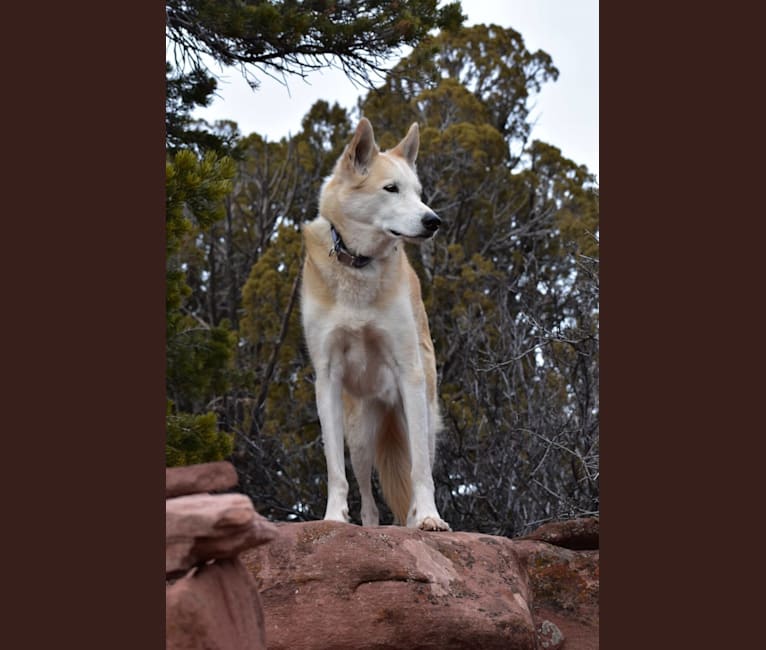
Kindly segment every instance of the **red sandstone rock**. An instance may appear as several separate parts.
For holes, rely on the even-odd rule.
[[[204,566],[166,588],[166,650],[267,650],[264,632],[263,610],[258,592],[252,579],[239,560],[222,560]]]
[[[263,610],[256,586],[237,556],[243,550],[270,541],[277,533],[276,527],[256,513],[249,498],[240,494],[209,494],[205,492],[229,489],[237,484],[236,472],[230,463],[223,462],[166,469],[166,496],[176,498],[166,498],[166,574],[171,576],[187,572],[180,580],[166,582],[166,649],[175,650],[266,650]]]
[[[235,469],[231,463],[225,461],[221,461],[180,467],[166,468],[166,498],[174,497],[191,494],[225,490],[232,488],[238,484],[238,478]]]
[[[599,548],[599,519],[594,517],[589,517],[548,523],[541,526],[528,535],[520,539],[533,539],[547,542],[554,545],[575,550],[594,550]]]
[[[263,592],[270,650],[281,648],[351,650],[540,648],[547,650],[598,650],[598,550],[567,550],[598,548],[598,518],[549,523],[526,537],[513,540],[472,533],[429,533],[396,527],[365,528],[331,522],[273,525],[255,512],[249,498],[235,494],[220,495],[198,494],[166,500],[167,570],[172,574],[213,558],[235,558],[239,553],[247,569],[236,559],[221,559],[199,566],[183,578],[167,586],[167,649],[265,650],[264,615],[256,583]],[[167,495],[224,490],[236,485],[236,474],[228,462],[167,470]],[[280,539],[272,545],[242,552],[246,548],[271,540],[280,532]]]
[[[528,605],[530,593],[526,574],[510,539],[470,533],[427,532],[392,526],[367,528],[342,523],[325,521],[279,525],[279,536],[271,544],[244,552],[240,557],[258,584],[263,601],[269,650],[315,650],[395,650],[536,649],[536,625]]]
[[[210,559],[233,558],[246,549],[269,541],[277,535],[276,527],[255,511],[249,498],[240,494],[200,494],[166,499],[166,574],[187,570],[202,561]]]
[[[599,646],[599,550],[577,551],[551,545],[546,542],[534,540],[513,540],[514,547],[527,570],[530,588],[534,595],[532,609],[535,619],[540,625],[546,621],[555,625],[564,637],[566,650],[596,650]],[[550,648],[559,647],[555,645],[543,646]]]

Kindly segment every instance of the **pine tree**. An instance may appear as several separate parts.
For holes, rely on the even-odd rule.
[[[231,436],[217,430],[215,413],[207,409],[229,389],[227,374],[234,352],[235,341],[225,323],[217,328],[190,315],[186,309],[186,301],[192,292],[186,281],[188,261],[194,252],[194,242],[201,231],[221,217],[222,198],[230,192],[234,166],[232,159],[209,152],[200,159],[191,151],[181,150],[166,164],[166,317],[167,329],[166,336],[168,412],[167,416],[166,463],[181,464],[222,459],[230,453],[232,446]]]
[[[408,2],[380,2],[376,0],[356,0],[349,2],[276,0],[272,1],[166,0],[166,36],[178,64],[196,69],[205,68],[203,54],[227,66],[238,66],[254,88],[259,84],[253,71],[283,78],[287,75],[304,75],[309,71],[332,65],[340,66],[349,77],[371,87],[371,76],[383,76],[385,60],[401,46],[418,44],[433,28],[456,29],[464,21],[459,2],[452,2],[438,9],[436,0],[415,0]]]

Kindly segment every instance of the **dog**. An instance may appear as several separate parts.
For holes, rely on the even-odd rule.
[[[348,443],[352,466],[361,494],[362,526],[379,526],[379,512],[372,493],[371,476],[373,465],[377,470],[384,497],[394,515],[396,524],[431,531],[451,530],[436,509],[432,472],[437,434],[442,425],[436,389],[435,354],[418,279],[405,253],[403,242],[421,243],[434,235],[442,222],[438,215],[420,200],[421,188],[415,169],[420,137],[418,124],[414,122],[403,139],[390,151],[380,152],[370,121],[363,117],[319,193],[319,216],[303,226],[305,257],[302,272],[301,301],[302,322],[307,346],[316,375],[315,390],[328,474],[328,490],[325,520],[349,522],[348,491],[344,459],[344,439]]]

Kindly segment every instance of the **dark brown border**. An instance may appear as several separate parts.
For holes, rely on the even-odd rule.
[[[750,437],[763,426],[744,423],[746,406],[757,389],[736,365],[753,363],[751,333],[763,320],[754,313],[763,291],[749,288],[762,258],[762,139],[756,146],[755,133],[762,121],[755,103],[742,95],[762,73],[757,69],[755,17],[743,17],[739,6],[710,8],[654,3],[629,6],[601,2],[600,23],[601,213],[602,306],[601,333],[602,475],[600,616],[602,645],[606,648],[746,648],[756,637],[758,595],[747,595],[751,564],[740,555],[750,536],[741,537],[763,505],[748,506],[762,471]]]
[[[164,205],[164,7],[158,3],[137,3],[116,8],[94,3],[16,7],[5,16],[4,63],[3,304],[4,394],[3,449],[4,501],[4,584],[15,602],[6,619],[6,647],[164,648]]]

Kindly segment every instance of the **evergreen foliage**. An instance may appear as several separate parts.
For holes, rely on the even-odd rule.
[[[210,405],[230,387],[229,374],[236,341],[227,322],[214,328],[201,320],[189,309],[188,300],[193,291],[187,282],[188,260],[192,258],[196,240],[201,230],[210,226],[222,215],[222,200],[231,190],[231,178],[234,173],[234,161],[210,151],[201,158],[189,150],[180,150],[166,163],[166,347],[168,410],[167,419],[166,462],[171,465],[220,460],[229,455],[232,449],[232,436],[217,429],[215,413],[208,410]]]
[[[172,402],[168,402],[166,453],[166,463],[167,467],[188,465],[222,460],[230,455],[233,446],[232,435],[218,431],[216,414],[212,411],[202,415],[193,415],[186,413],[174,413]]]

